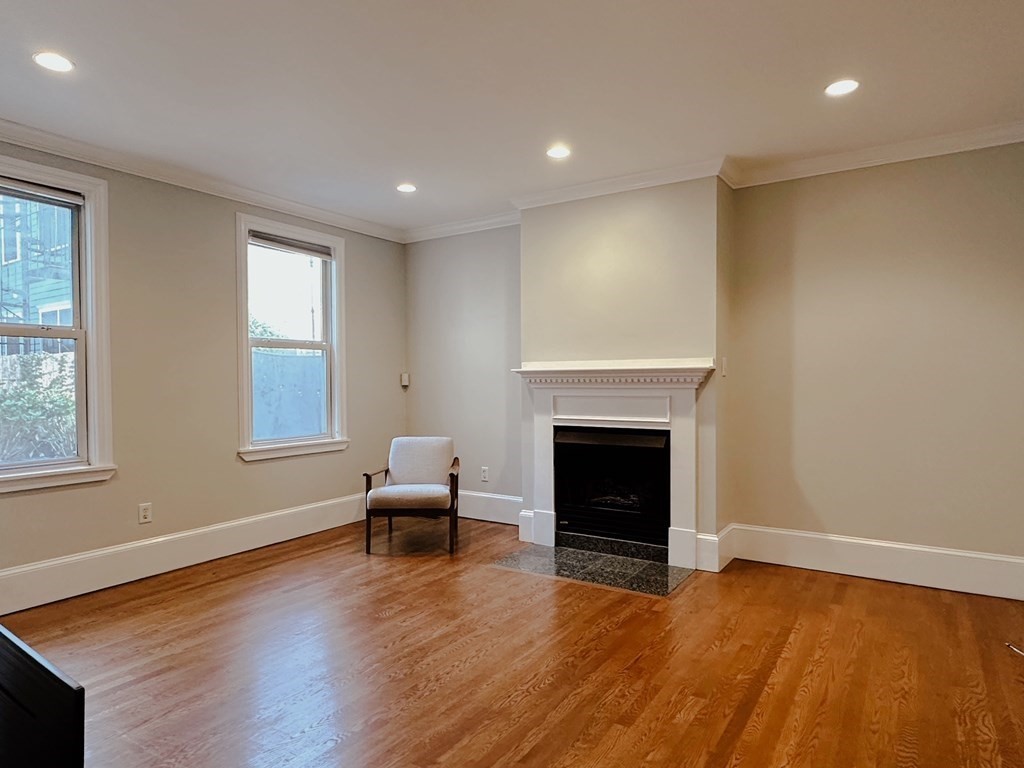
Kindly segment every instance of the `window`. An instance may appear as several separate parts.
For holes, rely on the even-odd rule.
[[[348,445],[345,429],[342,309],[340,305],[344,240],[239,213],[238,220],[238,262],[239,288],[241,456],[245,461],[343,449]]]
[[[106,316],[106,182],[0,156],[0,493],[107,479],[113,474]]]
[[[38,308],[39,324],[45,326],[61,325],[66,326],[73,325],[73,307],[71,301],[65,301],[56,303],[43,305]]]

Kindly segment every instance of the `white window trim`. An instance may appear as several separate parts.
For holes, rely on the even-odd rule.
[[[79,221],[81,242],[79,261],[81,288],[81,323],[85,333],[87,347],[86,352],[85,397],[87,462],[22,467],[0,470],[0,493],[12,492],[108,480],[118,469],[113,460],[113,442],[109,328],[108,261],[108,186],[105,180],[11,158],[0,155],[0,175],[15,180],[78,193],[84,198]]]
[[[240,444],[238,456],[247,462],[344,450],[350,443],[347,433],[347,408],[345,378],[344,269],[344,239],[242,213],[236,215],[236,244],[239,418]],[[254,231],[328,247],[332,252],[331,316],[324,321],[329,322],[333,346],[330,399],[334,407],[329,415],[328,438],[285,441],[252,445],[252,406],[251,361],[248,328],[248,254],[249,232]]]
[[[71,302],[64,301],[62,302],[55,302],[37,306],[38,320],[38,325],[45,325],[43,319],[43,315],[48,312],[57,311],[59,315],[60,310],[61,311],[74,308]]]

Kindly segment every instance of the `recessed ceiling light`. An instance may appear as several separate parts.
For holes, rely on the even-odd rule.
[[[34,54],[32,58],[38,65],[50,70],[63,73],[71,71],[75,65],[67,58],[55,52],[47,51],[42,51]]]
[[[547,149],[546,155],[554,159],[562,159],[566,158],[571,154],[571,150],[564,144],[556,144]]]
[[[416,191],[416,186],[410,183],[401,183],[396,187],[397,191],[405,193],[411,193]]]
[[[851,79],[844,79],[832,83],[826,87],[825,92],[828,96],[837,97],[846,95],[856,90],[860,85],[858,81]]]

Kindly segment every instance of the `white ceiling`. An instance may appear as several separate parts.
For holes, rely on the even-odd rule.
[[[140,160],[403,230],[512,212],[511,200],[597,180],[703,162],[728,155],[752,175],[772,164],[1024,121],[1024,3],[1019,0],[933,0],[929,2],[809,0],[631,0],[190,0],[0,0],[5,42],[0,49],[0,118]],[[29,55],[42,48],[62,51],[79,65],[69,76],[51,73],[34,66]],[[845,99],[827,99],[822,88],[841,76],[858,78],[863,87]],[[556,139],[572,145],[573,157],[560,163],[549,160],[543,150]],[[421,191],[405,197],[394,186],[408,179]]]

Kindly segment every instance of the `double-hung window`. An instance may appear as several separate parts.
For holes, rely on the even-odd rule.
[[[345,429],[342,299],[343,240],[239,213],[238,220],[241,439],[240,456],[247,461],[343,449],[348,445]]]
[[[0,156],[0,493],[107,479],[113,474],[106,313],[106,182]]]

